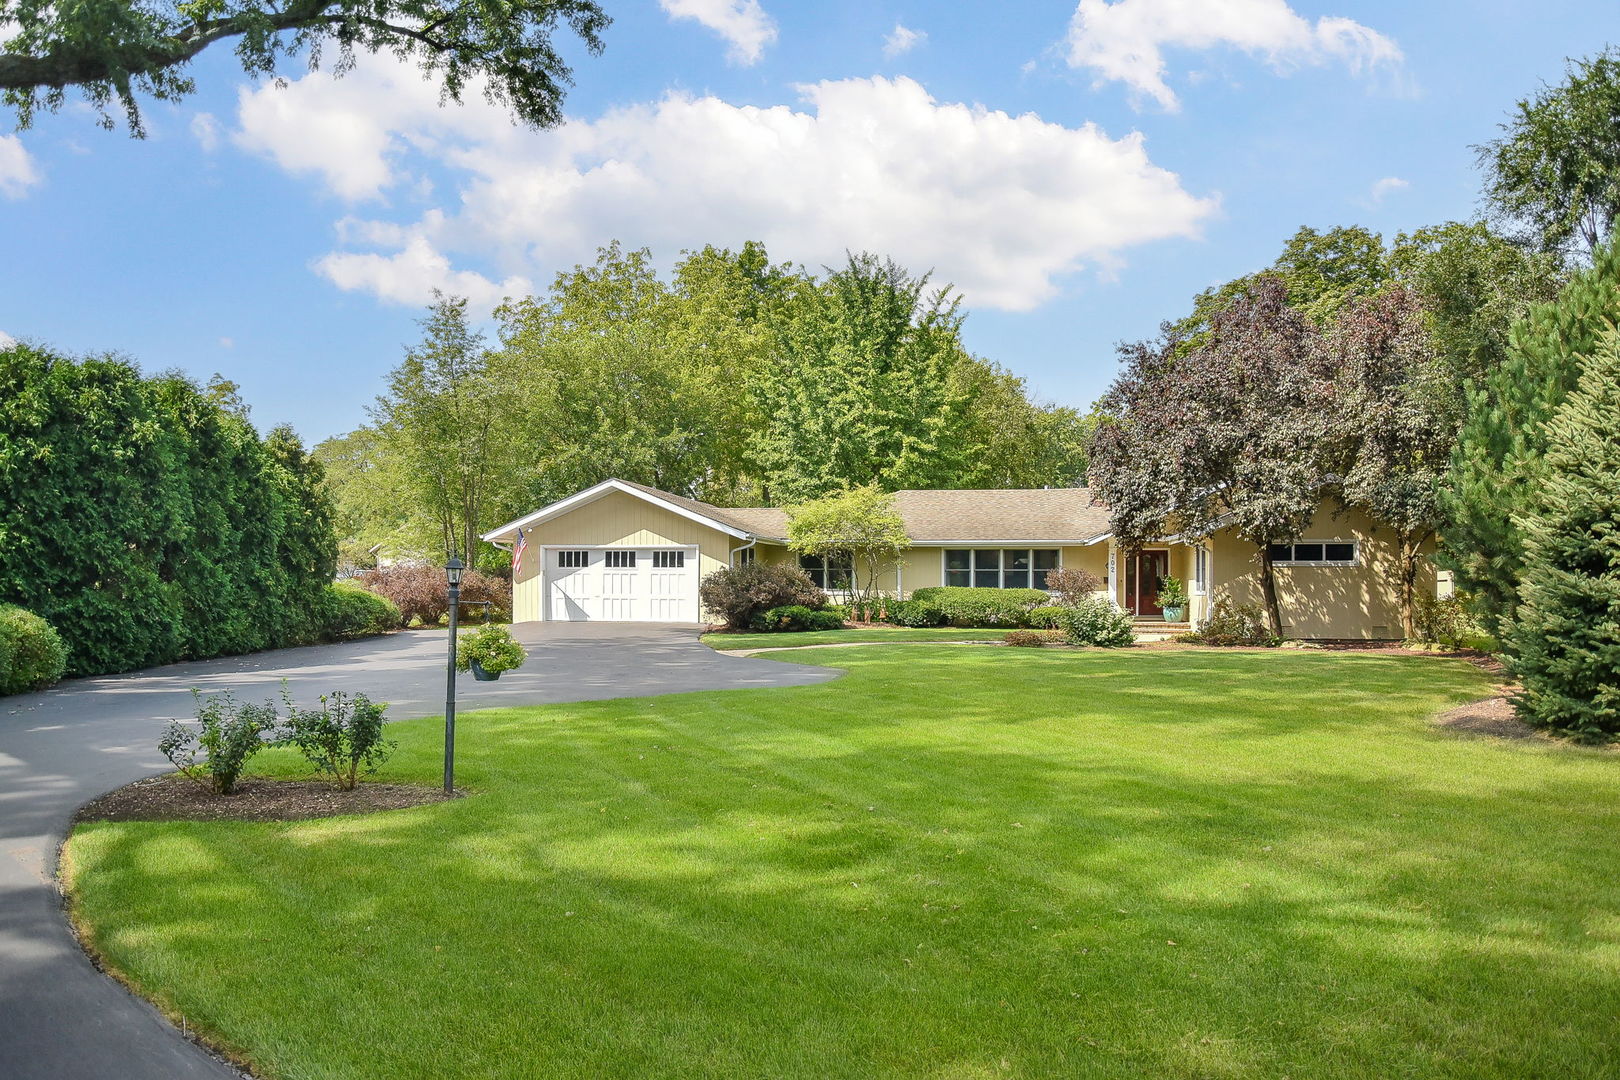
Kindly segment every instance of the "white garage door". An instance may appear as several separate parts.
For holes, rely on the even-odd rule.
[[[698,622],[698,553],[696,548],[659,547],[653,548],[549,548],[545,550],[544,619],[551,621],[633,621],[692,623]]]

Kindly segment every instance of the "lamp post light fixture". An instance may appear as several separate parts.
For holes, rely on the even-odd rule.
[[[443,787],[446,795],[452,795],[454,779],[455,697],[457,666],[457,650],[459,591],[465,564],[453,554],[445,566],[448,585],[449,609],[449,628],[445,719],[444,769]]]

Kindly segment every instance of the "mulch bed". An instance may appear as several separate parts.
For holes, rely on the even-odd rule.
[[[1441,727],[1468,733],[1511,739],[1527,739],[1545,737],[1538,730],[1520,720],[1506,697],[1494,697],[1456,707],[1437,716],[1434,722]]]
[[[259,821],[286,821],[398,809],[439,802],[448,798],[442,790],[409,785],[362,783],[350,791],[340,791],[328,782],[271,780],[256,778],[240,781],[232,795],[217,795],[183,776],[170,775],[142,780],[107,793],[79,808],[75,821],[234,820]]]

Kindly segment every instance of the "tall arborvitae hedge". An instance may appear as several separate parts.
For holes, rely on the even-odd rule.
[[[1620,333],[1611,330],[1587,360],[1579,383],[1545,425],[1546,452],[1527,500],[1527,510],[1514,521],[1525,540],[1524,566],[1515,620],[1506,633],[1511,669],[1523,685],[1515,705],[1530,723],[1589,740],[1620,734]]]
[[[18,344],[0,351],[0,599],[34,611],[56,626],[69,647],[69,674],[87,675],[312,641],[323,588],[332,580],[336,551],[329,507],[319,488],[319,471],[290,430],[278,429],[262,440],[248,422],[178,375],[146,378],[125,361],[106,358],[70,359]]]
[[[1592,266],[1570,279],[1555,302],[1537,307],[1514,328],[1507,360],[1470,393],[1470,405],[1441,494],[1449,523],[1443,530],[1445,562],[1456,572],[1457,586],[1474,598],[1479,616],[1493,633],[1502,634],[1512,622],[1523,565],[1524,539],[1515,521],[1533,490],[1533,472],[1547,449],[1546,422],[1578,382],[1582,358],[1590,354],[1607,328],[1620,318],[1620,240],[1597,251]]]

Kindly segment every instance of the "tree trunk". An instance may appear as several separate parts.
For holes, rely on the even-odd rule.
[[[1278,638],[1282,638],[1282,623],[1273,564],[1270,553],[1269,544],[1259,544],[1261,568],[1260,573],[1261,585],[1267,618],[1272,634]]]
[[[1399,539],[1400,577],[1400,597],[1403,637],[1413,641],[1417,636],[1415,605],[1415,581],[1418,570],[1422,544],[1430,534],[1402,534]]]

